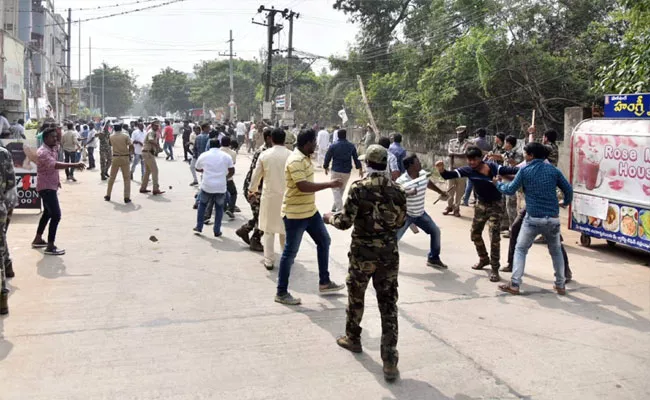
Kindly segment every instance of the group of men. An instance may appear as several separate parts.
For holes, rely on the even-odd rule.
[[[316,244],[319,276],[318,291],[324,295],[346,288],[330,279],[329,264],[330,237],[325,224],[344,230],[353,227],[347,280],[348,300],[345,335],[337,339],[338,345],[352,352],[362,352],[360,323],[363,315],[365,292],[371,278],[376,291],[382,323],[381,355],[386,379],[390,382],[398,377],[397,326],[397,279],[399,268],[398,242],[412,224],[431,236],[426,265],[442,269],[448,268],[441,260],[441,231],[425,210],[425,192],[432,189],[443,198],[450,197],[450,203],[444,214],[459,215],[458,202],[465,192],[463,179],[472,182],[477,198],[471,235],[480,260],[472,269],[491,266],[490,281],[500,281],[500,229],[506,202],[502,195],[513,196],[521,189],[527,205],[510,224],[512,258],[508,267],[513,273],[510,282],[498,287],[503,291],[519,295],[527,252],[536,236],[541,234],[547,241],[556,277],[554,289],[564,295],[568,267],[560,240],[559,206],[555,188],[563,191],[564,207],[572,201],[572,188],[553,163],[557,161],[556,133],[548,130],[543,137],[547,145],[532,142],[524,146],[523,163],[512,153],[517,145],[508,137],[498,138],[495,148],[489,151],[479,148],[480,140],[467,141],[465,126],[457,129],[458,136],[449,146],[450,170],[441,161],[435,165],[443,179],[455,181],[450,190],[443,191],[433,183],[416,155],[407,153],[401,144],[402,135],[393,135],[392,140],[380,136],[377,146],[369,140],[364,143],[365,153],[359,158],[356,146],[348,141],[346,129],[336,129],[336,140],[320,155],[319,134],[313,129],[304,129],[297,134],[294,151],[283,128],[262,128],[263,145],[255,150],[242,192],[251,206],[254,217],[235,232],[254,250],[264,252],[263,266],[270,272],[276,265],[274,246],[277,235],[281,248],[275,302],[287,305],[298,305],[302,302],[288,291],[292,266],[306,232]],[[232,140],[225,126],[211,127],[208,122],[197,127],[181,130],[194,179],[192,186],[199,185],[196,172],[203,174],[196,202],[198,220],[193,233],[201,235],[207,210],[215,210],[214,237],[222,236],[221,219],[224,212],[234,212],[229,203],[236,195],[234,181],[237,141]],[[65,169],[68,178],[75,169],[84,169],[85,165],[74,158],[66,136],[60,137],[55,126],[46,126],[42,133],[43,144],[38,151],[38,191],[45,207],[31,247],[45,249],[45,254],[60,255],[66,252],[55,245],[56,232],[61,216],[57,195],[60,169]],[[146,132],[141,121],[129,136],[118,122],[110,132],[106,127],[96,136],[109,142],[112,160],[105,199],[109,202],[117,171],[121,170],[125,185],[124,202],[130,203],[130,181],[136,165],[142,160],[145,169],[140,192],[145,193],[150,173],[154,180],[154,195],[162,194],[158,182],[156,157],[160,150],[160,124],[155,120]],[[4,235],[10,214],[13,166],[4,167],[4,191],[0,203],[0,257],[3,261],[3,297],[6,289],[4,276],[13,276]],[[321,215],[315,203],[315,192],[333,189],[332,212]],[[313,156],[317,151],[319,164],[330,177],[328,182],[315,182]],[[351,184],[345,202],[342,196],[354,166],[361,178]],[[489,221],[491,248],[489,253],[480,234]],[[60,162],[58,143],[69,146],[65,153],[66,162]],[[0,151],[0,164],[5,166],[8,153]],[[6,302],[0,302],[0,313],[6,310]],[[42,237],[49,223],[47,241]],[[486,136],[479,132],[478,140]]]

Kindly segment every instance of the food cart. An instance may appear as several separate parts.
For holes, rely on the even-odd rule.
[[[570,209],[569,229],[582,233],[580,241],[583,246],[590,246],[592,238],[604,239],[611,247],[618,243],[646,251],[650,251],[650,95],[612,95],[605,98],[605,118],[584,120],[575,127],[571,139],[570,179],[574,190],[574,200]]]

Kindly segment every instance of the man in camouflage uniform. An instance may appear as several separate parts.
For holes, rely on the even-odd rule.
[[[0,175],[0,277],[1,281],[0,292],[0,315],[8,314],[8,297],[9,291],[6,284],[6,279],[14,276],[13,270],[7,244],[6,236],[9,218],[16,204],[17,198],[15,190],[16,180],[12,158],[8,150],[0,146],[0,168],[2,168]]]
[[[110,124],[106,123],[101,133],[95,135],[99,138],[100,146],[100,171],[102,180],[107,180],[109,176],[109,169],[111,165],[112,161],[112,155],[110,141],[110,132],[109,130]]]
[[[488,279],[493,282],[499,282],[500,254],[500,234],[501,218],[505,211],[501,193],[492,184],[493,179],[499,175],[516,175],[519,169],[515,167],[502,166],[490,161],[484,163],[482,151],[477,147],[468,147],[466,154],[467,166],[461,167],[451,171],[444,170],[444,164],[441,160],[436,163],[436,167],[442,178],[446,180],[468,178],[473,182],[478,200],[475,209],[471,232],[471,237],[479,257],[479,262],[471,268],[475,270],[481,270],[488,265],[492,268]],[[490,242],[491,248],[489,254],[482,236],[483,230],[489,221]]]
[[[245,243],[249,245],[251,251],[263,252],[264,250],[261,240],[264,233],[257,228],[260,208],[260,195],[250,196],[249,186],[259,157],[263,151],[267,150],[273,146],[271,139],[271,129],[267,127],[263,130],[264,145],[255,152],[252,159],[249,171],[245,179],[243,186],[243,192],[251,207],[253,218],[239,228],[236,233]],[[259,184],[258,194],[262,192],[263,179]],[[248,237],[251,231],[253,231],[252,236]]]
[[[339,229],[344,230],[354,226],[349,257],[349,274],[347,278],[348,296],[346,335],[337,339],[338,345],[352,352],[359,353],[363,350],[360,339],[362,329],[360,325],[363,316],[365,291],[372,277],[382,321],[381,356],[384,363],[383,369],[385,380],[394,381],[399,373],[397,368],[398,354],[396,347],[398,339],[398,313],[397,309],[399,257],[397,241],[397,231],[404,225],[406,217],[406,195],[403,189],[386,175],[388,154],[386,149],[378,145],[370,145],[366,152],[367,176],[351,185],[342,213],[324,215],[324,221]]]

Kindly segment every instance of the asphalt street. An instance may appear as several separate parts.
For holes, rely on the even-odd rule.
[[[344,333],[346,294],[319,296],[315,246],[310,238],[304,241],[291,274],[290,291],[304,301],[298,308],[274,303],[277,270],[265,271],[261,254],[251,252],[234,232],[251,214],[242,196],[238,202],[243,212],[233,221],[225,220],[221,239],[191,234],[196,218],[188,164],[158,157],[163,197],[140,195],[134,182],[132,205],[121,204],[122,178],[115,184],[112,203],[103,201],[106,185],[95,170],[77,174],[78,183],[64,183],[60,193],[63,216],[56,244],[68,253],[57,259],[30,248],[39,215],[31,211],[18,211],[7,235],[17,277],[11,281],[10,315],[0,318],[0,399],[456,399],[650,399],[650,274],[649,255],[596,242],[589,249],[577,245],[578,235],[563,228],[575,281],[568,285],[567,297],[552,292],[553,272],[546,246],[535,245],[530,253],[521,297],[500,293],[485,272],[469,269],[478,260],[469,237],[472,208],[462,208],[463,218],[442,217],[443,204],[433,205],[435,192],[427,196],[427,210],[442,229],[442,258],[450,267],[444,272],[426,267],[427,235],[408,232],[400,244],[399,309],[399,342],[401,379],[393,384],[384,383],[380,354],[380,320],[373,289],[368,290],[363,324],[364,353],[356,356],[336,346],[334,338]],[[327,227],[331,235],[330,272],[335,282],[345,281],[350,233]],[[236,180],[239,191],[251,158],[242,151],[236,165]],[[316,195],[321,212],[331,209],[331,191]],[[502,240],[504,259],[508,240]],[[316,180],[328,179],[319,171]]]

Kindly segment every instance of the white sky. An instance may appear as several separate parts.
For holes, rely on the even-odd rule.
[[[135,71],[138,85],[149,84],[153,75],[168,67],[191,73],[195,63],[218,58],[218,52],[228,52],[229,29],[233,29],[234,50],[238,58],[247,59],[259,58],[261,49],[266,48],[266,27],[251,24],[252,17],[259,22],[265,22],[265,14],[256,14],[260,4],[278,9],[289,8],[301,14],[299,19],[294,22],[294,48],[323,56],[346,55],[348,46],[354,43],[357,27],[349,22],[345,14],[332,8],[333,0],[192,0],[186,0],[178,3],[144,11],[93,21],[81,23],[81,78],[89,74],[89,62],[88,41],[92,36],[92,67],[97,68],[104,59],[109,65],[115,65]],[[163,3],[170,0],[138,0],[54,0],[55,10],[67,19],[67,8],[73,8],[72,21],[116,13]],[[79,79],[79,29],[77,24],[72,24],[72,79]],[[286,28],[281,32],[280,47],[285,50],[288,42],[288,22],[278,14],[275,19],[281,18]],[[314,64],[315,72],[328,65],[327,61],[320,61]],[[91,10],[74,9],[113,6],[117,4],[122,6]],[[274,45],[277,49],[277,34]]]

